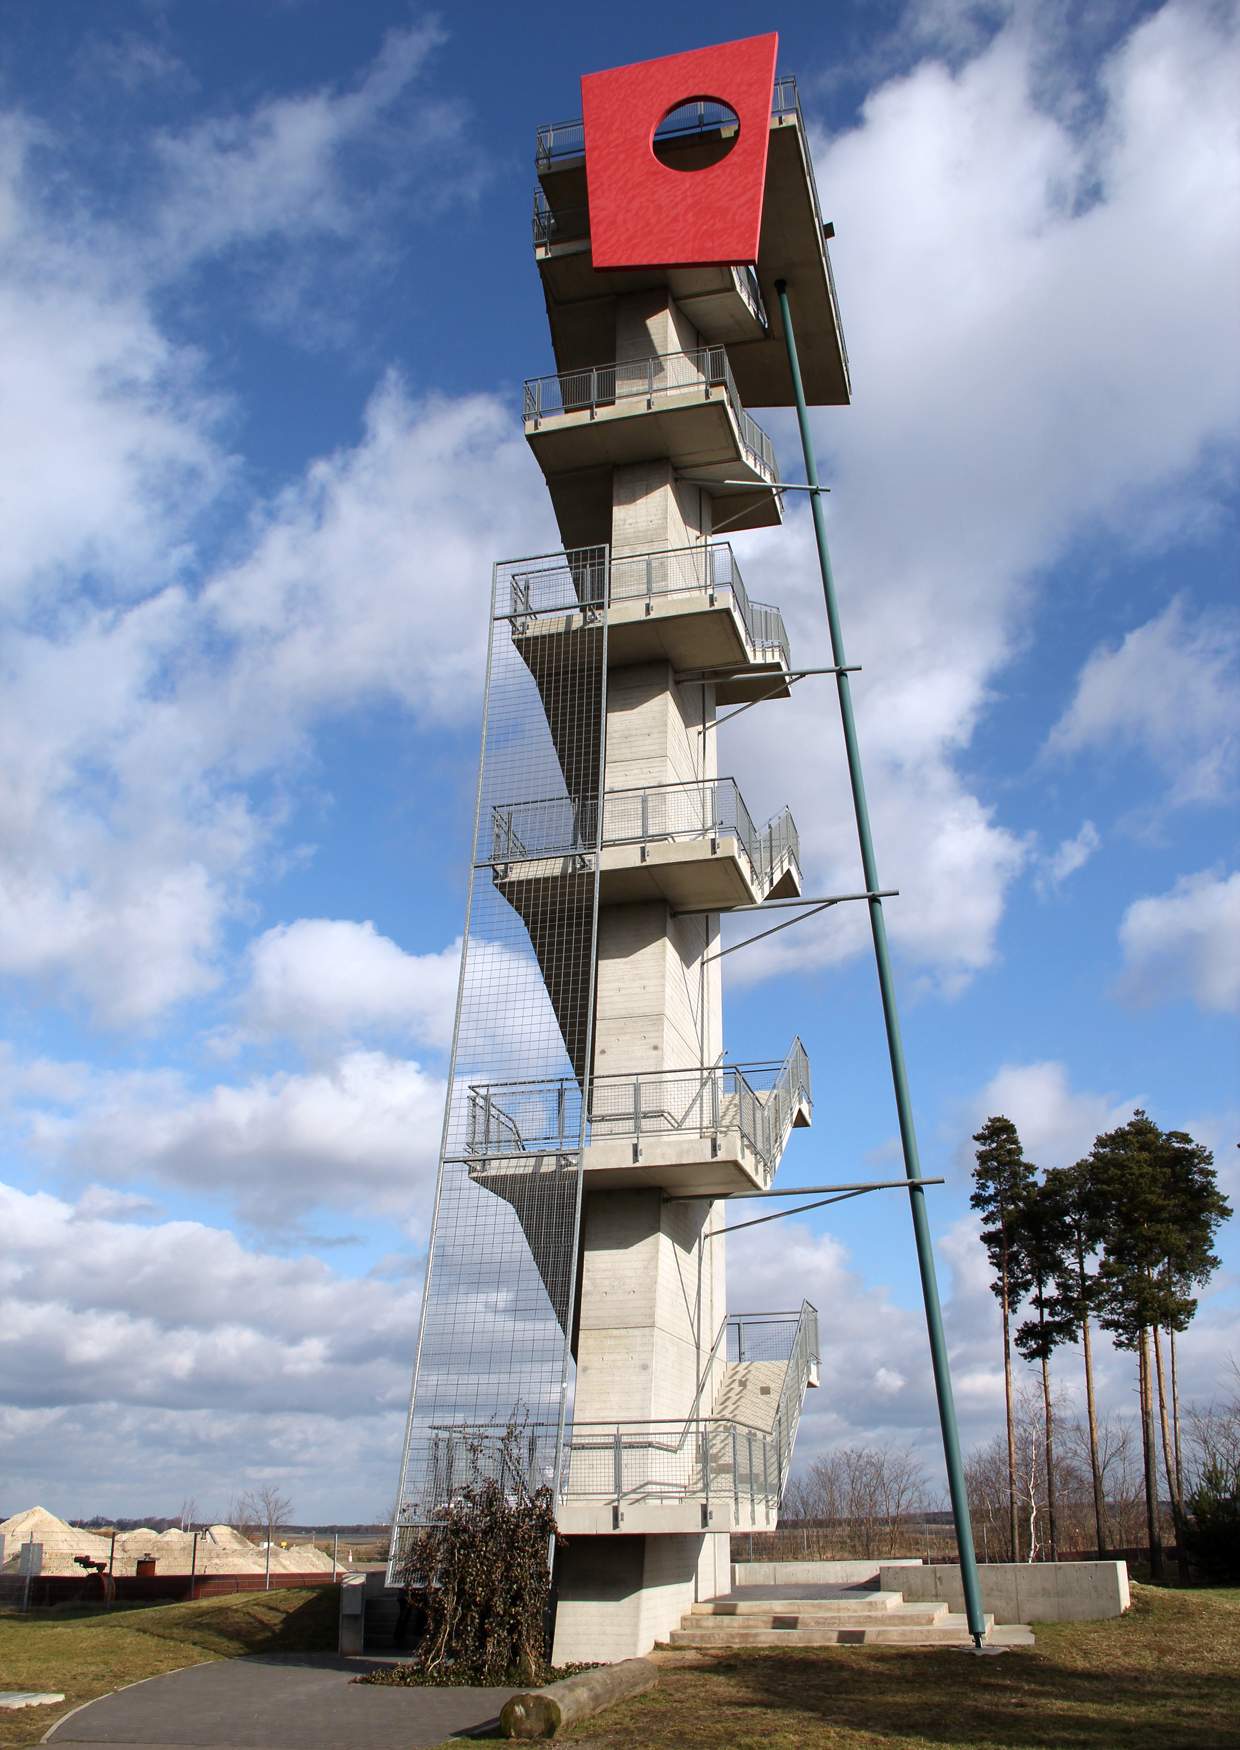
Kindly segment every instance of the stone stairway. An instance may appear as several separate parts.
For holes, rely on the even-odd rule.
[[[758,1589],[742,1587],[730,1596],[696,1604],[682,1619],[682,1627],[669,1635],[672,1647],[723,1650],[751,1647],[895,1644],[923,1646],[972,1644],[965,1617],[941,1603],[907,1603],[901,1593],[844,1588],[804,1587],[798,1596],[774,1596],[791,1588]],[[985,1618],[988,1634],[995,1624],[992,1615]]]

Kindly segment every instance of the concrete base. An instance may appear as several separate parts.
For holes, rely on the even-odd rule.
[[[738,1562],[732,1564],[733,1587],[808,1585],[860,1586],[880,1583],[880,1562],[876,1560],[809,1560],[805,1561]],[[922,1558],[908,1558],[881,1564],[885,1571],[922,1566]],[[893,1582],[893,1589],[900,1589],[901,1582]]]
[[[707,1599],[727,1590],[729,1582],[729,1539],[726,1535],[701,1534],[640,1537],[574,1537],[557,1551],[557,1602],[553,1663],[612,1662],[640,1656],[671,1634],[699,1599]]]
[[[1127,1565],[1122,1560],[1072,1563],[979,1564],[983,1609],[1002,1623],[1093,1620],[1120,1616],[1130,1605]],[[880,1586],[900,1589],[908,1601],[943,1603],[956,1612],[963,1609],[963,1592],[959,1567],[929,1563],[910,1567],[883,1564],[879,1569]]]

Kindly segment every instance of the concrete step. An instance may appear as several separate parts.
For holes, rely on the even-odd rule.
[[[769,1608],[764,1612],[729,1617],[689,1614],[682,1618],[681,1630],[703,1633],[725,1641],[732,1635],[769,1630],[787,1632],[803,1629],[815,1629],[937,1626],[947,1619],[949,1612],[946,1604],[940,1603],[900,1604],[881,1612],[821,1610],[812,1605],[805,1609],[795,1606]]]
[[[966,1645],[972,1642],[964,1614],[945,1613],[935,1620],[919,1624],[904,1619],[894,1622],[863,1618],[852,1624],[841,1622],[801,1627],[751,1626],[734,1622],[725,1626],[715,1622],[705,1626],[695,1618],[695,1626],[672,1631],[669,1639],[672,1646],[718,1650],[755,1647],[899,1644],[904,1645]],[[993,1626],[993,1617],[988,1615],[985,1620],[987,1631]]]
[[[828,1617],[871,1615],[883,1617],[904,1603],[902,1593],[894,1591],[873,1591],[865,1594],[834,1598],[723,1598],[700,1602],[693,1605],[691,1614],[695,1617],[730,1618],[795,1614]]]

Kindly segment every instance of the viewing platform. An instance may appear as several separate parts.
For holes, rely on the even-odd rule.
[[[678,473],[691,475],[720,505],[719,519],[736,532],[780,525],[783,513],[780,497],[772,488],[779,476],[772,441],[744,407],[724,347],[713,346],[617,361],[530,379],[524,384],[524,431],[544,474],[566,547],[585,546],[611,519],[612,470],[620,466],[667,459]]]
[[[812,1123],[812,1098],[808,1058],[798,1038],[782,1062],[598,1074],[591,1081],[583,1175],[595,1189],[659,1186],[670,1191],[728,1193],[770,1187],[792,1130]],[[580,1131],[581,1089],[574,1078],[534,1082],[474,1084],[469,1088],[465,1153],[471,1178],[501,1196],[526,1195],[536,1176],[555,1173],[563,1156],[576,1153]]]
[[[514,639],[540,675],[555,671],[544,650],[546,640],[562,639],[593,620],[606,601],[608,613],[607,661],[610,668],[664,659],[677,671],[713,679],[719,706],[788,696],[789,640],[779,608],[750,599],[731,545],[724,541],[608,556],[604,548],[588,547],[502,568],[506,599],[496,601],[497,611],[508,615]],[[548,611],[548,600],[559,606],[568,601],[580,602],[580,612]]]
[[[784,75],[774,83],[759,258],[754,267],[766,324],[746,338],[729,339],[733,369],[745,403],[755,406],[793,405],[795,401],[775,287],[776,279],[788,282],[807,400],[812,404],[847,405],[851,398],[849,366],[824,223],[795,78]],[[588,252],[589,221],[582,120],[578,118],[537,128],[535,160],[545,216],[535,219],[535,251],[543,281],[555,357],[562,368],[575,368],[607,342],[611,319],[609,297],[658,285],[673,287],[673,277],[686,271],[669,267],[585,274],[582,263],[567,265],[567,257]],[[706,100],[686,104],[666,117],[658,132],[661,158],[671,164],[679,155],[686,171],[725,129],[719,108]]]
[[[801,895],[799,836],[791,813],[786,807],[762,827],[756,826],[734,780],[728,778],[609,791],[603,798],[599,899],[609,905],[660,899],[674,907],[716,910]],[[595,805],[552,798],[493,808],[490,861],[498,889],[534,932],[556,912],[548,886],[576,874],[595,846]]]

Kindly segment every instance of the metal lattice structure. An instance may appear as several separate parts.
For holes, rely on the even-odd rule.
[[[558,1485],[566,1408],[593,1014],[606,684],[607,550],[498,563],[494,571],[482,745],[466,918],[439,1173],[391,1565],[399,1569],[404,1531],[426,1522],[460,1479],[460,1444],[479,1428],[501,1433],[515,1419],[528,1431],[527,1458],[531,1479]],[[494,1164],[478,1147],[479,1087],[518,1082],[557,1088],[554,1147]],[[494,821],[546,806],[571,826],[566,863],[550,878],[512,882],[509,846],[498,844]],[[533,1128],[534,1096],[513,1096],[504,1113],[512,1134]]]

